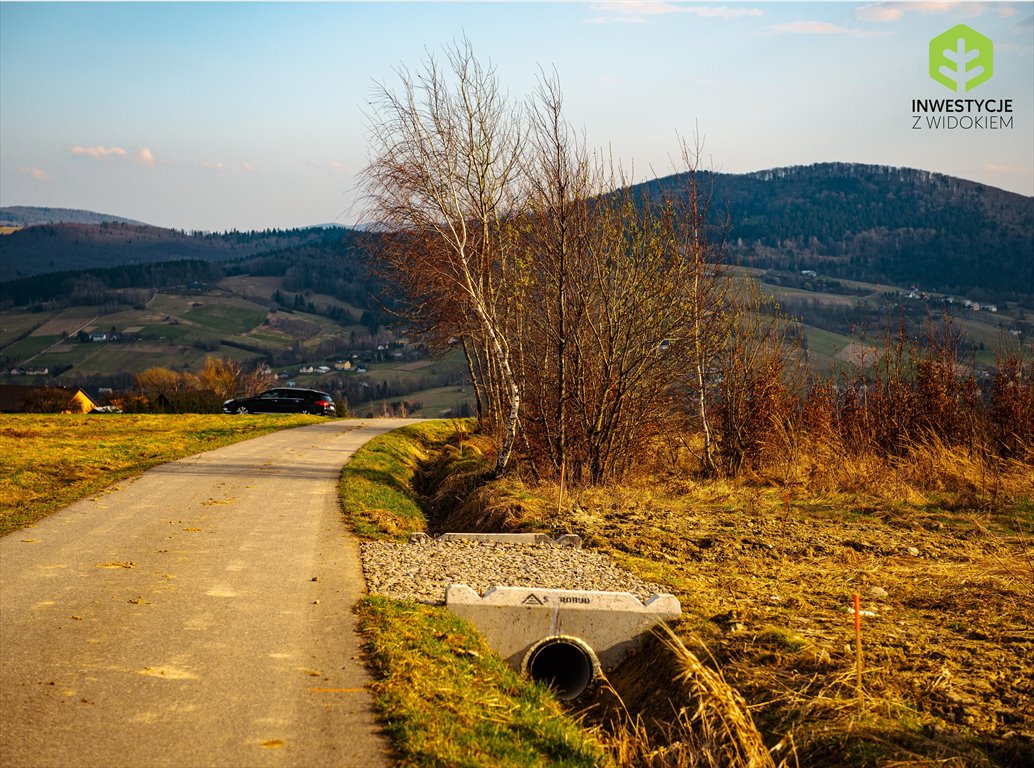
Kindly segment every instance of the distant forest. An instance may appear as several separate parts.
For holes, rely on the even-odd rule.
[[[743,175],[699,174],[700,189],[712,190],[717,211],[728,216],[727,245],[729,257],[738,264],[793,272],[810,269],[824,276],[923,288],[988,301],[1016,301],[1029,307],[1034,299],[1034,199],[961,179],[918,170],[881,166],[834,163],[772,170]],[[678,177],[668,177],[647,183],[657,190],[677,188]]]
[[[0,283],[0,306],[95,306],[118,305],[142,306],[156,289],[208,287],[227,276],[246,275],[282,277],[284,282],[272,298],[280,307],[322,314],[344,325],[359,323],[373,330],[391,322],[384,309],[391,301],[368,266],[358,242],[359,234],[349,229],[306,230],[304,245],[271,250],[259,255],[221,262],[190,259],[130,264],[108,267],[50,273]],[[327,295],[355,306],[362,313],[357,317],[343,308],[318,305],[301,295],[311,293]],[[263,240],[263,232],[238,236],[243,239]],[[289,235],[274,233],[275,240],[292,239]]]
[[[698,184],[713,195],[714,227],[725,240],[727,258],[734,263],[787,273],[814,270],[824,279],[854,279],[948,293],[981,301],[1012,301],[1034,309],[1034,199],[969,181],[913,169],[839,163],[832,163],[743,174],[699,174]],[[283,291],[319,291],[362,308],[375,308],[370,296],[380,291],[361,254],[360,240],[375,248],[378,234],[334,227],[252,232],[192,233],[106,221],[100,224],[57,223],[31,227],[0,237],[0,282],[0,299],[20,304],[78,294],[96,296],[99,285],[106,289],[155,288],[173,284],[212,281],[220,268],[226,276],[246,273],[284,277]],[[638,185],[653,195],[678,187],[679,177],[666,177]],[[184,264],[169,271],[124,268],[171,260]],[[49,274],[46,281],[30,280],[36,274]],[[73,273],[80,273],[87,281],[76,283]],[[200,262],[216,262],[220,267],[203,267]]]

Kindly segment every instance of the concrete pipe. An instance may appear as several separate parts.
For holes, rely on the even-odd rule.
[[[601,676],[600,662],[592,648],[580,638],[563,635],[555,635],[544,638],[533,644],[524,657],[521,668],[525,675],[552,688],[560,700],[568,701],[580,698]]]

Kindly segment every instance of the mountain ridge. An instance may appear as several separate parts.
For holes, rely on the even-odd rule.
[[[804,166],[789,166],[739,174],[700,172],[701,180],[715,187],[715,211],[728,209],[732,225],[725,233],[728,260],[738,264],[782,271],[814,270],[830,277],[865,280],[960,294],[976,289],[996,299],[1023,298],[1034,294],[1034,198],[971,181],[919,169],[851,163],[820,163]],[[334,233],[358,234],[354,228],[287,230],[193,234],[142,225],[108,222],[100,224],[57,224],[32,226],[0,238],[0,282],[45,273],[177,259],[199,259],[224,263],[275,252],[279,261],[291,262],[293,250],[314,271],[323,257],[311,251]],[[677,191],[686,174],[653,179],[634,186],[654,198]],[[380,232],[367,228],[363,236],[375,239]],[[334,249],[316,249],[332,260]]]
[[[100,213],[91,210],[50,207],[28,206],[6,206],[0,208],[0,226],[28,227],[45,224],[68,223],[86,224],[119,223],[142,226],[146,226],[144,222],[110,214]]]
[[[717,203],[727,206],[732,223],[727,233],[729,257],[738,264],[789,271],[814,270],[832,277],[914,286],[946,292],[965,293],[967,288],[981,288],[1006,298],[1034,294],[1034,198],[964,179],[917,169],[846,163],[823,163],[804,166],[791,166],[743,174],[701,174],[699,181],[714,184]],[[652,198],[679,192],[687,174],[677,174],[641,184]]]

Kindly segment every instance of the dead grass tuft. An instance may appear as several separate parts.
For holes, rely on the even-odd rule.
[[[720,672],[704,664],[669,627],[663,624],[656,634],[657,640],[645,653],[658,685],[649,694],[654,701],[644,707],[642,681],[627,670],[618,673],[618,680],[607,682],[599,704],[606,713],[603,729],[607,734],[605,741],[620,766],[631,768],[776,768],[772,753],[785,753],[779,765],[785,765],[795,754],[790,736],[783,740],[770,752],[766,747],[743,698],[725,681]],[[634,703],[630,707],[616,686],[623,687]],[[632,662],[640,673],[644,661]]]

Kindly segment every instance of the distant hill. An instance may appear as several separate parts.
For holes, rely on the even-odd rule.
[[[136,301],[133,289],[187,289],[193,284],[213,285],[225,277],[249,275],[258,278],[277,278],[277,286],[296,302],[298,293],[326,295],[357,308],[362,316],[355,319],[362,325],[375,327],[390,322],[383,314],[382,289],[358,245],[359,233],[343,227],[212,235],[189,235],[159,228],[105,224],[97,226],[61,225],[33,227],[0,238],[0,259],[6,263],[8,253],[48,252],[55,255],[53,263],[107,264],[111,266],[82,266],[52,272],[37,268],[29,275],[0,282],[0,306],[102,306]],[[340,321],[345,316],[331,308],[324,308],[327,315]],[[308,307],[304,302],[290,306],[301,309]]]
[[[728,254],[738,263],[769,269],[793,271],[812,269],[826,276],[910,286],[965,295],[979,289],[990,297],[1015,298],[1034,295],[1034,199],[963,179],[913,169],[839,163],[772,169],[748,174],[699,174],[700,189],[714,188],[714,210],[722,217],[729,210]],[[677,187],[685,176],[672,176],[640,184],[654,194]]]
[[[268,230],[260,232],[192,233],[149,226],[110,222],[97,224],[60,223],[31,226],[0,237],[0,282],[54,272],[65,272],[143,263],[189,259],[222,262],[275,251],[318,243],[340,231],[317,228],[298,230]]]
[[[84,210],[60,208],[19,206],[0,207],[0,226],[26,227],[44,224],[71,223],[82,224],[97,224],[108,222],[142,225],[144,223],[127,218]]]
[[[815,271],[827,278],[849,279],[950,293],[982,301],[1017,300],[1029,305],[1034,294],[1034,199],[958,178],[913,169],[842,163],[828,163],[741,174],[700,174],[701,189],[714,188],[714,213],[729,214],[728,257],[732,262],[784,272]],[[286,290],[314,290],[332,284],[331,294],[356,303],[369,284],[365,263],[350,256],[360,235],[356,229],[322,226],[305,229],[240,233],[194,234],[148,226],[106,222],[98,224],[62,223],[28,227],[0,238],[0,282],[46,273],[185,259],[236,263],[227,271],[284,276]],[[684,177],[672,176],[638,185],[652,194],[676,188]],[[361,234],[372,242],[380,233],[375,225]]]

